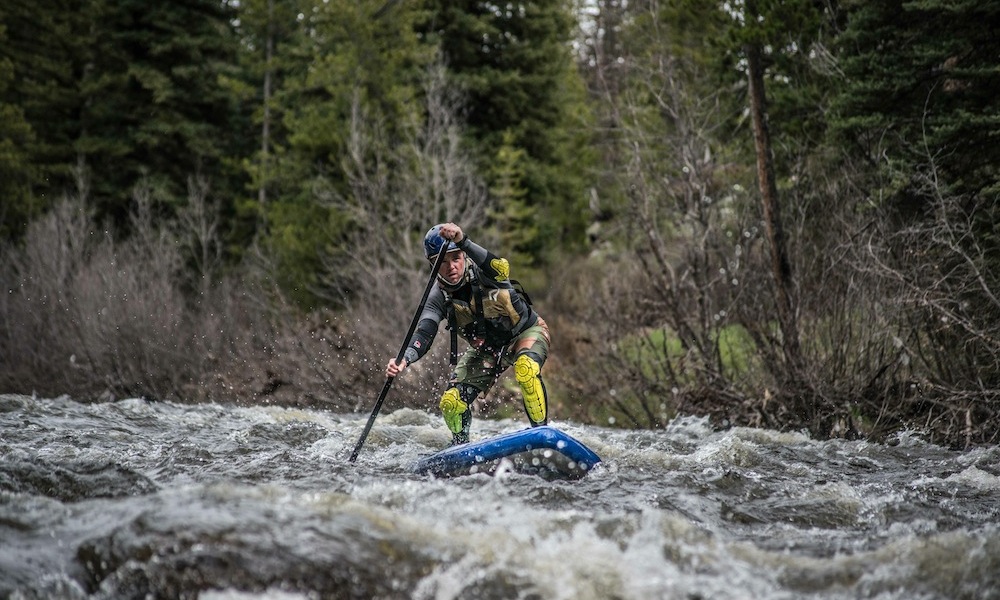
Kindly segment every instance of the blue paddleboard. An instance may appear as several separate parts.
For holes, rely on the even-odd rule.
[[[451,447],[435,454],[421,458],[410,469],[416,473],[443,476],[452,476],[476,473],[493,473],[502,459],[509,458],[516,470],[540,475],[544,477],[576,479],[582,477],[601,461],[597,454],[568,434],[550,426],[540,426]]]

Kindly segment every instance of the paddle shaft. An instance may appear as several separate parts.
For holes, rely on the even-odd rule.
[[[447,252],[447,248],[444,244],[436,259],[430,277],[425,288],[418,307],[412,319],[396,358],[396,363],[400,362],[403,358],[411,337],[414,333],[439,269]],[[386,380],[364,429],[351,454],[349,462],[355,462],[379,412],[395,377],[387,376]]]

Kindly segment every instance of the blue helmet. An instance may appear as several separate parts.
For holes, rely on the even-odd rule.
[[[446,247],[445,252],[459,249],[455,243],[446,239],[440,235],[440,230],[443,224],[439,224],[432,227],[426,234],[424,240],[424,244],[425,256],[429,259],[435,258],[441,251],[443,247]]]

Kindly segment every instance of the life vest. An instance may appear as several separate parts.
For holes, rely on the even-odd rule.
[[[448,329],[451,333],[451,364],[457,364],[457,339],[459,334],[475,347],[499,356],[509,343],[521,333],[536,323],[538,319],[529,297],[517,280],[507,280],[497,283],[501,285],[487,287],[481,284],[482,272],[473,262],[469,267],[467,282],[454,291],[442,288],[447,306]]]

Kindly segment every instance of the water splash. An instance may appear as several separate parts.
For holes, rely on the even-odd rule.
[[[810,439],[801,434],[749,429],[714,431],[705,419],[681,418],[660,431],[629,431],[555,422],[603,456],[603,466],[578,482],[547,481],[502,466],[494,473],[442,480],[409,472],[416,458],[444,447],[450,438],[438,415],[409,409],[381,414],[356,464],[345,460],[367,417],[297,409],[156,403],[133,399],[104,404],[0,394],[0,595],[18,599],[168,597],[220,600],[335,598],[771,598],[997,598],[1000,587],[1000,539],[995,448],[955,452],[906,436],[891,445]],[[474,435],[489,436],[523,428],[521,421],[476,420]]]

